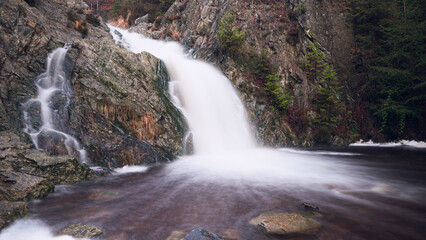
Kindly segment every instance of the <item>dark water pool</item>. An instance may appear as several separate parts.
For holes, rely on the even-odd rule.
[[[344,167],[343,177],[329,182],[317,182],[307,177],[312,173],[304,174],[304,169],[311,171],[309,163],[301,162],[302,166],[297,168],[297,182],[287,184],[285,178],[268,181],[266,185],[255,183],[268,178],[268,173],[257,177],[251,182],[249,177],[230,176],[218,174],[210,174],[208,169],[199,168],[190,170],[191,166],[165,165],[150,168],[145,172],[111,176],[68,186],[59,186],[54,194],[49,195],[46,199],[32,203],[30,207],[30,215],[47,223],[54,230],[58,230],[75,222],[99,226],[104,232],[102,239],[118,240],[123,239],[166,239],[173,230],[188,231],[200,227],[219,234],[239,239],[392,239],[426,239],[426,151],[412,148],[349,147],[347,148],[316,148],[288,153],[284,153],[304,159],[308,158],[313,163],[320,162],[327,171],[318,173],[321,178],[328,179],[333,171],[339,172]],[[267,211],[294,212],[313,217],[323,225],[315,235],[286,237],[266,235],[258,228],[249,224],[249,220]],[[303,202],[314,204],[321,209],[315,213],[302,207]],[[188,168],[189,174],[176,174],[172,177],[174,168],[180,168],[184,173]],[[276,164],[274,172],[286,167],[285,159],[281,159],[285,164]],[[346,181],[345,176],[351,180],[341,185],[339,181]],[[354,153],[348,156],[340,153]]]

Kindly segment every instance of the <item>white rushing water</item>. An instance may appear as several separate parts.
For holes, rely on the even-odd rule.
[[[165,64],[171,79],[169,86],[171,98],[173,102],[186,118],[192,134],[195,154],[214,154],[252,149],[257,146],[250,129],[250,125],[243,105],[229,80],[219,71],[211,65],[202,61],[192,59],[187,55],[179,44],[172,42],[166,42],[149,39],[139,34],[129,32],[129,31],[110,26],[114,39],[131,51],[138,53],[145,51],[150,53],[161,59]],[[114,32],[119,31],[122,37]]]
[[[82,162],[87,162],[87,153],[77,140],[78,139],[60,130],[64,127],[59,113],[59,109],[52,109],[53,102],[52,98],[57,94],[60,94],[60,103],[62,110],[66,110],[70,102],[70,98],[72,93],[70,82],[65,71],[64,66],[65,59],[68,49],[72,46],[69,44],[62,48],[58,48],[48,55],[46,71],[38,76],[35,83],[37,87],[37,97],[28,100],[23,107],[23,113],[25,125],[24,131],[30,136],[36,148],[40,150],[48,150],[44,144],[40,143],[40,137],[48,138],[52,136],[59,136],[62,140],[67,150],[68,154],[77,157]],[[39,118],[40,124],[33,118]],[[74,151],[79,156],[75,156]],[[55,145],[60,143],[54,142]]]

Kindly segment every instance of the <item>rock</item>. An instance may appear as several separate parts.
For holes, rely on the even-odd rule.
[[[46,153],[35,150],[30,150],[25,153],[24,158],[28,160],[33,161],[37,163],[38,169],[30,172],[46,178],[50,181],[56,184],[71,184],[80,181],[86,180],[94,177],[98,174],[91,170],[88,165],[84,164],[80,164],[76,159],[68,155],[58,156],[50,156]],[[101,171],[98,175],[102,175]]]
[[[95,226],[90,226],[79,223],[80,224],[74,224],[67,227],[63,229],[58,232],[58,235],[67,235],[71,236],[75,238],[91,238],[100,236],[103,232],[97,227]]]
[[[349,139],[345,139],[341,137],[337,136],[334,136],[333,140],[332,141],[332,145],[335,146],[347,146],[350,142],[350,140]]]
[[[187,232],[177,231],[173,231],[170,235],[166,240],[183,240],[188,233]]]
[[[161,62],[148,53],[134,54],[115,44],[101,19],[86,11],[87,7],[83,0],[47,0],[29,5],[24,0],[4,0],[0,5],[0,100],[0,131],[7,130],[14,132],[27,141],[26,136],[22,132],[21,121],[16,121],[22,118],[22,105],[37,94],[37,89],[34,83],[35,78],[45,70],[45,65],[48,54],[65,43],[72,43],[72,48],[68,51],[65,64],[72,83],[71,89],[73,93],[69,100],[59,93],[51,98],[55,123],[60,123],[60,130],[74,136],[88,150],[88,158],[100,165],[113,168],[136,163],[147,164],[170,160],[182,152],[181,144],[185,127],[183,118],[170,102],[168,98],[168,75]],[[64,144],[54,144],[63,136],[50,132],[44,132],[38,140],[47,146],[42,148],[53,154],[68,154]],[[25,121],[38,130],[41,124],[39,103],[26,105],[30,117]],[[76,27],[76,23],[86,21],[84,31]],[[144,23],[146,18],[142,18],[140,23]]]
[[[4,201],[0,201],[0,229],[4,228],[5,227],[10,223],[18,218],[25,216],[28,211],[26,202],[12,202],[6,201],[2,200]]]
[[[147,14],[143,16],[136,19],[135,21],[135,25],[138,25],[142,23],[148,23],[149,18],[149,14]]]
[[[270,212],[262,214],[255,218],[250,221],[250,224],[260,226],[265,233],[272,234],[284,235],[291,234],[314,234],[321,225],[316,221],[312,219],[297,213],[282,213]]]
[[[54,187],[53,183],[49,181],[45,178],[31,175],[19,172],[10,172],[0,171],[0,181],[1,179],[0,188],[0,200],[17,201],[26,201],[46,196],[49,192],[53,192]]]
[[[75,68],[74,91],[75,96],[70,104],[69,108],[74,109],[70,114],[71,128],[76,132],[80,133],[83,145],[88,146],[89,159],[95,160],[97,164],[112,168],[138,164],[151,164],[171,159],[182,152],[181,144],[186,126],[182,116],[169,99],[167,90],[169,77],[161,61],[148,53],[134,54],[116,45],[108,39],[103,39],[100,45],[99,40],[81,41],[77,42],[78,50],[82,54],[77,59]]]
[[[319,210],[319,207],[315,205],[308,203],[305,202],[301,204],[304,208],[304,209],[315,210]]]
[[[102,175],[102,172],[94,172],[86,165],[80,165],[75,158],[68,156],[52,156],[47,153],[32,149],[31,145],[22,141],[20,137],[14,133],[9,131],[0,131],[0,208],[2,216],[0,222],[0,229],[18,217],[25,215],[26,211],[26,203],[16,202],[13,201],[28,201],[34,199],[43,197],[54,190],[54,183],[68,184]]]
[[[185,236],[184,240],[224,240],[223,238],[218,235],[214,233],[211,233],[201,228],[197,228],[193,230],[189,233],[189,234]]]
[[[123,36],[122,35],[119,31],[115,30],[114,29],[114,34],[118,35],[121,40]]]

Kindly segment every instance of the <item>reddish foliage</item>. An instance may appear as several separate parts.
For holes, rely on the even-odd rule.
[[[299,131],[305,128],[308,122],[307,114],[306,113],[306,109],[300,109],[299,107],[295,106],[290,106],[287,110],[286,114],[288,123],[290,124],[292,128],[297,130],[298,131]]]
[[[357,104],[353,107],[352,112],[352,116],[353,120],[357,123],[361,137],[362,138],[368,139],[372,139],[373,138],[379,134],[376,128],[375,127],[375,123],[373,119],[370,115],[368,110],[365,104]]]

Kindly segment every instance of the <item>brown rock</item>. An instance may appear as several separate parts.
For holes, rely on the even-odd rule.
[[[288,234],[314,234],[321,225],[316,221],[312,219],[297,213],[282,213],[270,212],[262,214],[255,218],[250,221],[250,224],[259,226],[264,231],[269,234],[287,235]]]
[[[27,204],[24,202],[18,202],[0,201],[0,229],[1,229],[5,227],[10,223],[16,219],[20,217],[21,217],[25,216],[28,210],[27,208]]]
[[[173,231],[170,235],[166,240],[183,240],[188,233],[187,232],[177,231]]]
[[[98,227],[94,226],[90,226],[79,223],[80,224],[74,224],[67,227],[63,229],[58,232],[58,235],[67,235],[71,236],[75,238],[91,238],[99,236],[103,233]]]

